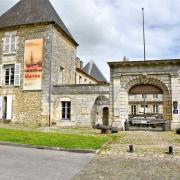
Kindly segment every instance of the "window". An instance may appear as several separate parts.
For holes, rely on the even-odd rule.
[[[147,96],[146,94],[142,94],[142,98],[144,99],[148,97]]]
[[[83,77],[79,76],[79,84],[83,83],[82,82],[82,78]]]
[[[0,64],[0,86],[5,86],[3,85],[8,86],[20,86],[21,76],[21,65],[20,63],[16,63],[18,64],[4,65]]]
[[[13,105],[13,100],[12,96],[6,96],[4,97],[0,96],[0,119],[7,120],[11,120],[12,118],[12,113],[13,107],[12,109]]]
[[[159,108],[158,104],[153,104],[153,113],[159,113]]]
[[[143,108],[144,108],[144,106],[147,108],[148,108],[148,105],[143,105],[140,106]]]
[[[131,108],[131,113],[132,115],[136,115],[136,108],[137,110],[136,105],[132,105]]]
[[[153,99],[157,99],[158,98],[158,94],[153,94]]]
[[[4,43],[4,48],[3,51],[4,49],[4,54],[8,54],[15,53],[16,49],[16,33],[14,32],[10,32],[12,33],[7,33],[5,34]]]
[[[60,103],[62,103],[62,119],[65,120],[70,120],[71,118],[71,102],[68,101],[68,102],[65,101]]]
[[[15,70],[15,66],[13,65],[6,65],[4,66],[5,74],[5,85],[8,86],[14,85],[14,80]]]
[[[130,95],[130,100],[135,100],[136,99],[136,95]]]

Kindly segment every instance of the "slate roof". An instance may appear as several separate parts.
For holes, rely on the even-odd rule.
[[[90,61],[90,62],[86,64],[86,65],[83,69],[86,73],[98,80],[98,81],[107,83],[107,81],[103,74],[102,73],[97,66],[93,61]]]
[[[49,0],[21,0],[6,12],[2,15],[0,17],[0,29],[3,28],[15,26],[32,24],[43,23],[55,23],[77,46],[78,44],[74,39],[61,19],[53,7]]]

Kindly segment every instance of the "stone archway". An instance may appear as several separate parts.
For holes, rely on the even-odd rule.
[[[91,117],[92,119],[92,126],[95,126],[97,124],[107,124],[108,126],[109,122],[109,99],[105,96],[101,95],[97,97],[95,101]]]
[[[140,78],[132,79],[131,81],[127,82],[124,86],[124,88],[129,95],[130,90],[134,87],[140,85],[152,85],[156,87],[162,91],[163,95],[163,116],[164,120],[169,121],[173,120],[172,119],[172,96],[169,89],[168,88],[163,82],[158,79],[151,78],[145,77],[147,76],[143,76]]]

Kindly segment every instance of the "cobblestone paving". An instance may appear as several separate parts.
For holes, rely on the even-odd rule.
[[[85,169],[80,172],[77,176],[72,179],[76,180],[94,180],[99,179],[116,180],[132,180],[172,180],[180,180],[180,143],[178,143],[177,138],[180,138],[180,136],[170,132],[121,132],[118,136],[118,140],[114,143],[109,145],[100,151],[94,159],[87,165]],[[175,151],[174,155],[170,155],[166,154],[168,149],[168,145],[173,145]],[[135,152],[131,153],[127,152],[129,144],[133,144]]]

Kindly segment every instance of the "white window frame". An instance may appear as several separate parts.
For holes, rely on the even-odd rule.
[[[153,94],[153,99],[158,99],[158,94]]]
[[[8,95],[9,96],[0,96],[0,119],[3,120],[12,120],[13,116],[13,97]],[[5,97],[6,99],[6,104],[5,101]]]
[[[153,113],[154,113],[158,114],[159,112],[159,105],[156,103],[154,103],[153,106]]]
[[[4,65],[4,78],[5,86],[14,86],[15,76],[15,65],[13,64],[9,64],[11,65]],[[9,70],[9,77],[7,85],[6,83],[6,71]],[[10,78],[12,78],[11,73],[12,75],[12,68],[14,68],[13,85],[11,82],[12,79]]]
[[[147,99],[147,94],[142,94],[142,99]]]
[[[79,75],[79,84],[82,84],[82,76]]]
[[[0,64],[0,85],[1,87],[5,86],[12,87],[17,87],[21,86],[21,63],[17,63],[15,64]],[[13,66],[14,66],[14,82],[12,85],[10,82],[11,77],[9,76],[9,84],[6,84],[5,80],[6,76],[6,68],[4,67],[8,66],[6,67],[10,66],[8,67]],[[12,72],[10,70],[10,73],[9,74]]]
[[[67,121],[65,120],[70,121],[71,119],[71,101],[61,101],[61,120],[64,120]],[[65,116],[63,119],[63,108],[66,110],[65,111]],[[68,119],[68,109],[70,112],[69,113],[70,117]],[[65,103],[65,107],[64,108],[63,105],[63,103]],[[68,103],[70,103],[70,107],[68,107]]]
[[[135,105],[131,105],[131,113],[132,115],[136,115],[137,113],[137,106]]]
[[[3,40],[3,55],[15,54],[16,52],[16,43],[17,45],[16,38],[17,40],[16,34],[18,33],[14,32],[9,32],[5,33],[5,36]],[[15,36],[15,38],[14,42],[12,42],[12,36]],[[9,41],[7,43],[6,39],[7,41],[7,36],[11,36],[9,37]],[[6,47],[8,44],[8,52],[6,52]],[[14,51],[12,51],[12,45],[14,45]]]

